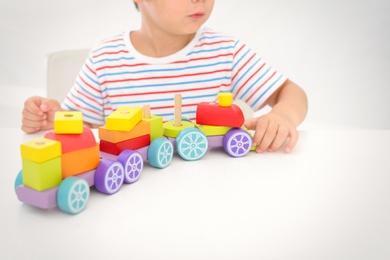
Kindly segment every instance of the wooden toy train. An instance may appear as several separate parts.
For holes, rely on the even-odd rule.
[[[164,123],[161,117],[150,115],[150,110],[147,105],[143,108],[120,107],[106,119],[106,125],[98,128],[98,136],[101,142],[97,142],[91,129],[83,125],[81,112],[72,111],[64,112],[57,112],[55,116],[54,129],[45,133],[43,137],[21,144],[22,169],[18,174],[15,181],[15,191],[19,200],[27,204],[43,209],[47,209],[57,205],[62,211],[72,214],[79,214],[86,206],[90,192],[90,187],[94,185],[98,191],[108,194],[114,194],[120,189],[123,183],[133,183],[137,181],[142,173],[144,161],[157,168],[164,168],[169,165],[175,151],[186,161],[200,160],[211,147],[222,147],[231,157],[240,157],[246,155],[252,148],[252,137],[245,129],[241,128],[244,122],[244,117],[240,108],[232,102],[232,93],[220,93],[218,97],[218,103],[200,103],[197,108],[196,117],[196,123],[181,118],[181,95],[175,96],[175,113],[174,120]]]

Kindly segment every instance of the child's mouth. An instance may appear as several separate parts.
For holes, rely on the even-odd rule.
[[[204,15],[204,13],[193,13],[195,14],[191,14],[189,17],[193,19],[199,19],[203,17]]]

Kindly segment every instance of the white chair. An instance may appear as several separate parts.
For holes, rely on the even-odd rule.
[[[89,49],[78,49],[74,50],[69,50],[56,52],[48,54],[47,61],[47,97],[55,99],[61,102],[64,100],[69,90],[73,85],[78,74],[89,53]]]

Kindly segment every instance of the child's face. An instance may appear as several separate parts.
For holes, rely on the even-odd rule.
[[[143,17],[143,24],[150,29],[159,30],[167,33],[179,35],[195,33],[208,19],[212,11],[214,4],[214,0],[143,0],[138,3]]]

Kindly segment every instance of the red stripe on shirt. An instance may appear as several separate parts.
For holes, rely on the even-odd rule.
[[[245,102],[249,102],[249,101],[262,87],[275,76],[276,72],[275,70],[274,73],[261,85],[252,93],[253,94],[249,96],[245,101]]]
[[[86,107],[82,107],[77,103],[76,103],[72,100],[67,97],[65,98],[76,107],[78,108],[82,108],[84,110],[96,115],[100,117],[101,115],[100,113],[94,110],[90,109]]]
[[[196,47],[209,46],[222,43],[234,43],[234,41],[232,40],[221,40],[223,41],[209,42],[211,43],[205,42],[206,43],[201,43],[195,46]]]
[[[228,69],[223,69],[225,70],[219,70],[207,72],[199,73],[188,74],[184,74],[172,76],[165,76],[151,77],[139,78],[135,78],[131,79],[131,78],[116,80],[110,80],[104,81],[100,83],[102,85],[107,84],[124,82],[131,81],[153,80],[166,79],[178,78],[185,77],[189,77],[202,75],[206,75],[223,72],[229,72],[232,70]]]
[[[97,55],[92,56],[92,58],[97,58],[103,55],[113,55],[123,53],[128,53],[128,51],[126,50],[119,50],[121,51],[113,52],[103,52]]]
[[[167,90],[162,91],[148,92],[138,93],[120,94],[114,95],[110,95],[110,97],[124,97],[137,96],[148,95],[159,94],[178,93],[194,91],[198,91],[214,89],[222,87],[218,85],[219,86],[213,86],[201,88],[182,89],[176,90],[171,90],[167,91]]]
[[[97,71],[105,69],[113,69],[118,68],[131,67],[144,66],[149,64],[143,63],[139,63],[137,64],[123,64],[112,66],[103,66],[96,69]]]
[[[240,49],[234,54],[233,58],[235,58],[242,50],[245,46],[245,45],[246,44],[242,45]]]
[[[257,76],[257,73],[266,65],[264,64],[263,63],[262,67],[261,67],[254,72],[239,88],[236,92],[236,95],[235,93],[234,98],[236,98],[239,93],[246,85],[256,74]]]
[[[222,54],[214,56],[207,57],[195,58],[188,60],[177,61],[170,64],[188,63],[194,61],[199,61],[204,60],[215,59],[220,57],[224,57],[233,56],[232,52],[227,54]]]
[[[236,73],[232,78],[232,81],[234,81],[236,77],[241,71],[245,66],[246,68],[246,66],[255,56],[255,54],[253,54],[246,62],[246,63],[241,66]]]

